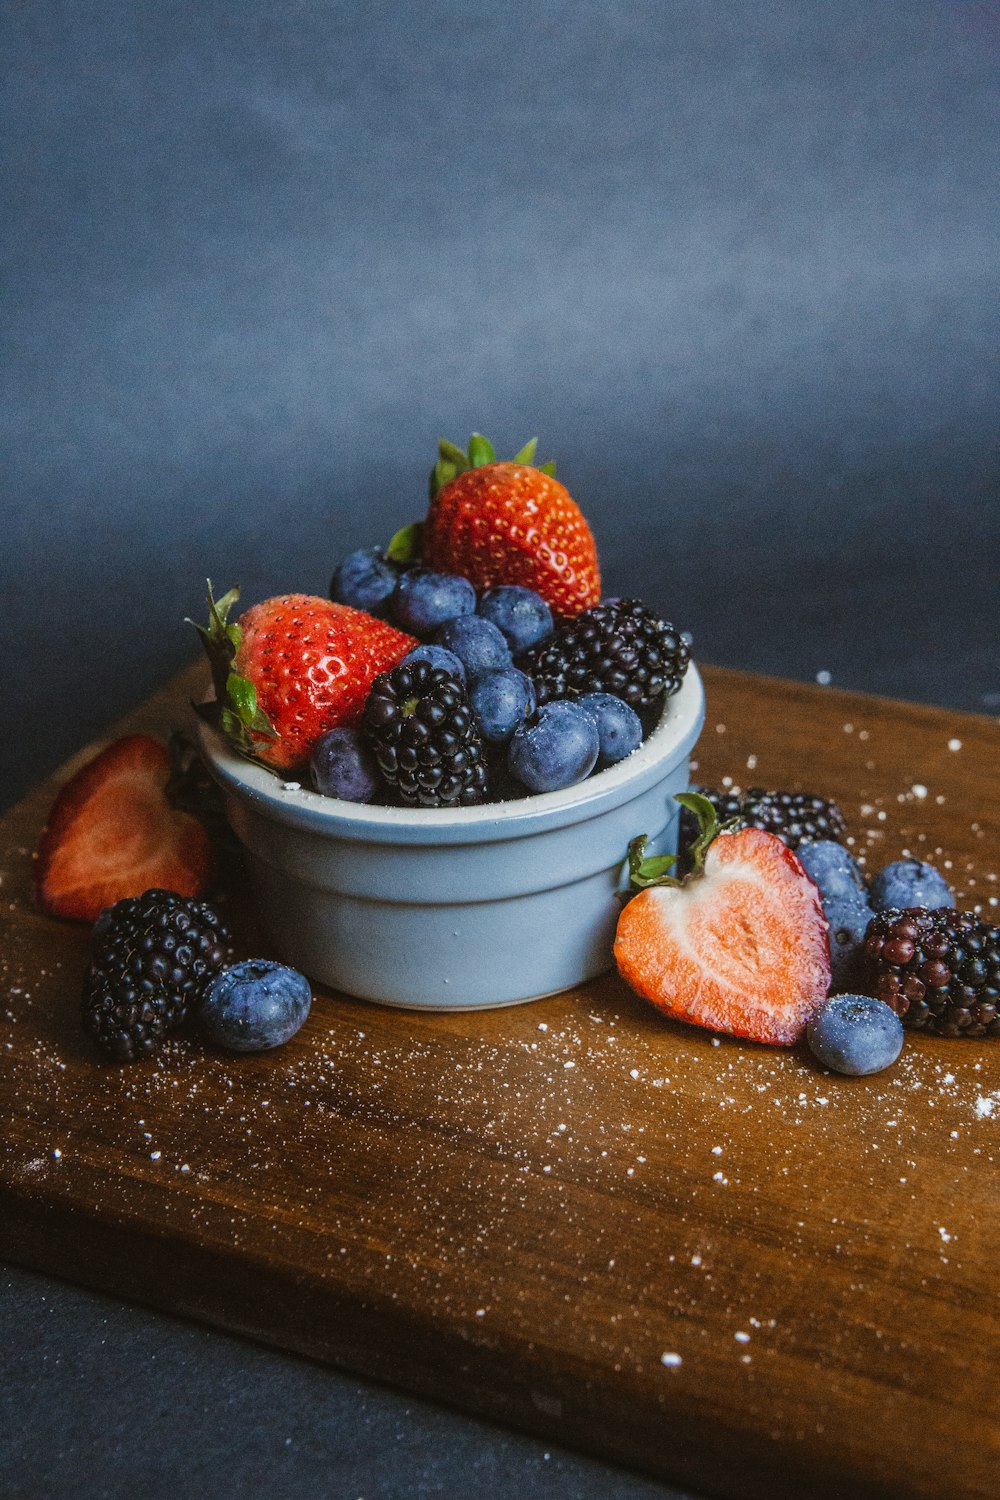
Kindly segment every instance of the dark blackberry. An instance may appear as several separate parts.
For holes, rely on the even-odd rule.
[[[793,850],[803,841],[829,840],[843,843],[847,830],[846,821],[839,807],[833,802],[815,794],[769,791],[753,787],[744,793],[741,800],[741,815],[747,824],[775,834]]]
[[[102,1051],[120,1063],[157,1052],[167,1032],[179,1025],[192,1005],[198,1002],[211,980],[233,957],[229,931],[212,907],[165,890],[150,889],[138,897],[119,901],[103,913],[93,929],[94,955],[83,985],[83,1027]]]
[[[950,1037],[1000,1037],[1000,929],[969,913],[952,909],[888,908],[876,914],[867,930],[864,958],[868,992],[892,1007],[907,1027]]]
[[[486,801],[488,781],[485,756],[464,687],[456,677],[424,660],[407,661],[375,679],[366,703],[362,723],[363,732],[374,753],[383,778],[405,805],[417,807],[450,807],[476,805]]]
[[[823,840],[843,842],[847,829],[846,821],[835,803],[813,794],[769,791],[755,787],[744,792],[700,788],[693,788],[710,800],[716,808],[720,822],[739,817],[745,825],[759,828],[776,835],[791,849],[796,849],[800,842]],[[684,850],[697,835],[697,819],[685,809],[681,813],[680,846]]]
[[[554,699],[573,698],[598,691],[614,694],[639,712],[678,691],[690,661],[690,639],[635,599],[615,599],[590,608],[558,625],[553,636],[519,658],[518,665],[534,680],[539,706]]]

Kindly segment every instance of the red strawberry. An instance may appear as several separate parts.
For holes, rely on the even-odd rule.
[[[442,442],[439,461],[432,475],[432,498],[423,533],[424,559],[434,568],[464,575],[481,591],[499,584],[517,584],[537,591],[557,614],[570,617],[600,601],[600,575],[595,541],[584,517],[564,486],[554,479],[554,465],[533,468],[534,440],[511,462],[495,462],[492,446],[476,433],[470,441],[468,457],[454,445]]]
[[[721,832],[712,805],[696,793],[677,798],[700,818],[702,833],[694,848],[696,871],[682,883],[660,875],[665,860],[642,861],[643,838],[629,850],[634,882],[644,887],[619,915],[614,954],[622,977],[642,996],[671,1017],[769,1044],[793,1045],[826,997],[831,979],[826,923],[818,893],[794,855],[777,836],[752,828]]]
[[[198,627],[212,664],[216,702],[202,707],[205,716],[217,724],[240,752],[276,770],[287,770],[306,759],[316,739],[328,729],[357,723],[374,678],[393,667],[418,644],[415,639],[367,613],[320,597],[296,594],[273,597],[250,608],[234,626],[227,623],[229,611],[240,595],[234,588],[216,603],[209,583],[209,627]]]
[[[211,845],[202,824],[191,814],[172,808],[164,793],[171,769],[168,753],[155,739],[139,735],[119,739],[77,772],[56,797],[36,855],[35,881],[37,906],[49,914],[93,922],[105,907],[154,887],[168,889],[186,897],[198,896],[210,880],[213,864]]]

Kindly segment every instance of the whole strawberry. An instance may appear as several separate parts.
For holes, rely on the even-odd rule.
[[[537,592],[557,615],[572,616],[600,602],[600,576],[596,545],[586,520],[564,486],[554,478],[554,465],[533,466],[536,439],[527,445],[512,462],[496,462],[493,448],[480,434],[473,434],[467,453],[442,440],[439,459],[431,476],[431,502],[423,532],[424,558],[432,568],[466,576],[480,592],[501,584],[524,586]]]
[[[353,725],[359,720],[372,683],[379,674],[394,667],[417,643],[413,637],[362,611],[303,593],[272,597],[246,611],[235,624],[228,624],[228,614],[240,595],[236,587],[216,602],[209,582],[209,625],[197,626],[212,666],[215,700],[198,711],[219,728],[238,752],[275,770],[287,770],[305,761],[318,737],[331,728]]]
[[[692,850],[692,873],[681,883],[663,872],[674,861],[670,855],[644,859],[645,838],[634,840],[628,855],[633,885],[641,889],[619,916],[614,949],[620,974],[636,992],[671,1017],[772,1045],[793,1045],[826,998],[831,977],[826,924],[818,892],[793,854],[777,836],[754,828],[719,825],[714,806],[699,794],[681,794],[677,799],[695,815],[701,830]]]

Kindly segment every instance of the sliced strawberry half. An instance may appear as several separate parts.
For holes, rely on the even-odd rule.
[[[694,848],[695,868],[683,883],[661,873],[666,859],[642,861],[644,839],[635,841],[629,855],[634,883],[644,888],[623,908],[617,927],[615,954],[620,974],[637,993],[674,1018],[760,1042],[786,1046],[794,1044],[825,999],[831,978],[826,923],[818,893],[794,855],[778,837],[754,828],[720,829],[713,805],[695,793],[677,798],[699,818],[702,833]]]
[[[154,887],[172,890],[184,897],[198,896],[210,880],[213,867],[212,849],[207,833],[198,818],[170,806],[165,791],[171,768],[167,750],[151,737],[138,735],[117,740],[73,776],[55,800],[36,855],[35,884],[37,906],[52,915],[93,922],[105,907]]]

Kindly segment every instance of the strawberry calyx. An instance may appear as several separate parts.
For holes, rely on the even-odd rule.
[[[434,499],[438,491],[462,473],[497,462],[494,446],[481,434],[473,433],[470,438],[467,452],[444,438],[439,441],[438,458],[430,473],[429,484],[430,500]],[[540,472],[555,478],[556,466],[553,460],[540,465],[533,464],[538,438],[532,438],[514,457],[510,462],[537,468]]]
[[[211,580],[207,580],[209,621],[207,626],[188,620],[199,633],[211,668],[215,699],[192,706],[201,718],[220,731],[238,754],[257,764],[266,764],[255,754],[259,739],[273,740],[279,737],[267,714],[258,706],[256,689],[253,682],[233,670],[232,665],[242,641],[242,632],[238,623],[229,624],[229,613],[240,596],[239,586],[235,586],[216,601]]]
[[[709,799],[698,793],[675,794],[675,800],[695,816],[700,832],[689,850],[691,867],[687,875],[680,879],[667,872],[677,863],[674,855],[645,856],[648,835],[639,835],[630,842],[628,849],[628,859],[630,894],[652,887],[667,886],[682,889],[704,873],[705,856],[710,846],[718,836],[734,832],[743,825],[739,817],[720,822],[716,808]]]

